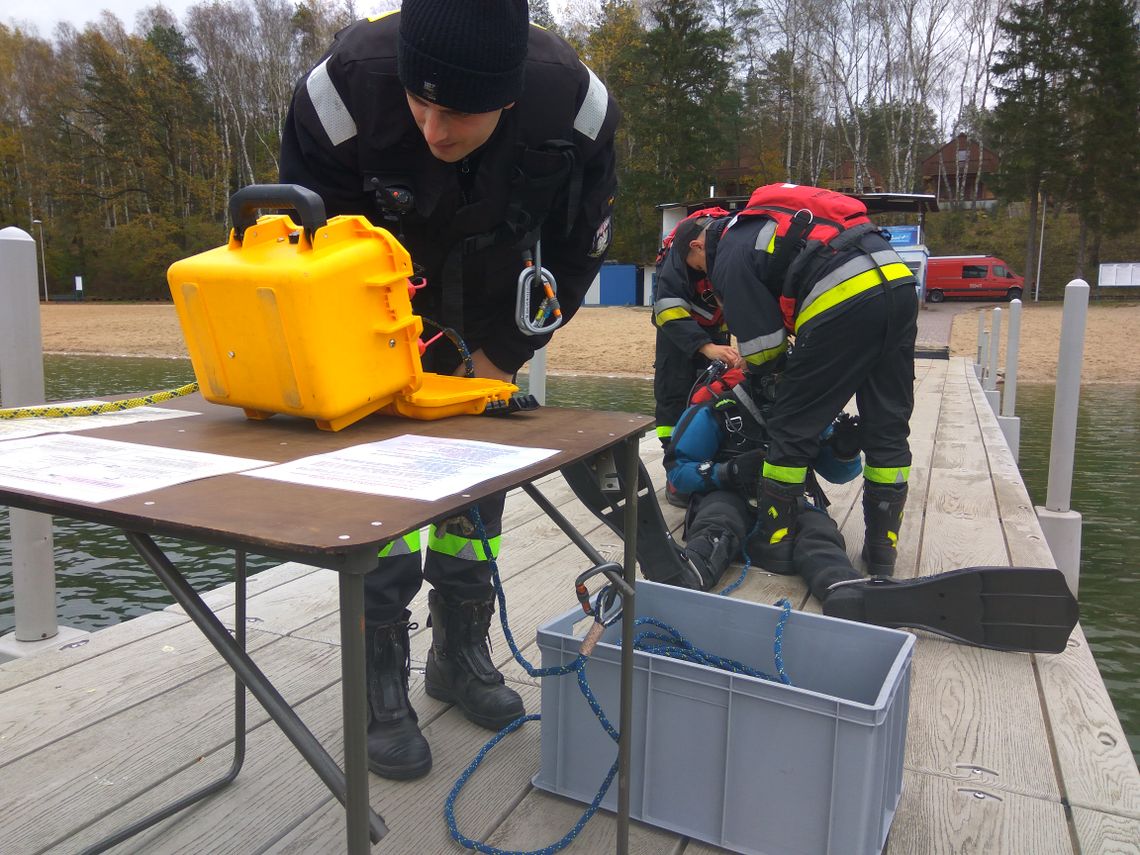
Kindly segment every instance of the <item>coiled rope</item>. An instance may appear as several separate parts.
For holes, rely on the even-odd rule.
[[[59,418],[96,415],[122,411],[143,406],[164,402],[175,398],[192,394],[199,390],[199,385],[195,382],[171,390],[159,392],[146,396],[101,403],[80,405],[52,404],[4,409],[0,409],[0,420],[6,420],[30,418]]]
[[[785,672],[782,654],[783,631],[791,612],[790,602],[783,597],[777,604],[783,609],[774,632],[774,661],[778,675],[774,677],[737,661],[705,652],[683,638],[675,628],[653,618],[637,618],[634,626],[651,626],[655,628],[636,634],[633,645],[635,650],[706,665],[749,676],[790,685],[791,681]],[[467,837],[459,831],[455,815],[455,804],[462,789],[495,745],[527,722],[542,719],[540,714],[529,714],[520,717],[495,734],[481,749],[455,782],[445,801],[445,818],[452,838],[465,848],[491,855],[551,855],[569,846],[599,808],[618,769],[618,760],[613,762],[594,798],[575,824],[562,838],[537,850],[505,850]],[[515,659],[531,677],[560,676],[576,672],[579,688],[604,730],[615,743],[619,740],[619,732],[608,719],[590,688],[585,671],[588,656],[580,654],[568,664],[546,668],[536,668],[522,655],[509,628],[505,596],[496,561],[489,557],[493,587],[499,604],[500,620],[506,641]],[[487,556],[493,555],[478,507],[472,507],[470,516]]]

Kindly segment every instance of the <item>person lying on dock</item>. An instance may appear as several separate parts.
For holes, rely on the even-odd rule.
[[[791,573],[801,575],[826,615],[887,626],[921,628],[970,644],[1005,650],[1061,652],[1077,619],[1077,605],[1059,571],[1051,569],[1000,567],[972,568],[907,580],[883,576],[863,577],[853,566],[838,527],[826,510],[828,503],[815,475],[835,484],[850,482],[862,473],[858,418],[841,413],[820,437],[819,451],[797,500],[797,524],[792,543]],[[769,375],[728,372],[698,388],[676,428],[665,459],[669,482],[692,497],[686,518],[684,557],[700,574],[702,590],[714,588],[731,563],[751,552],[761,527],[756,486],[767,451],[766,414],[770,411],[777,383]]]
[[[793,542],[790,573],[801,576],[828,616],[892,627],[922,629],[971,645],[1001,650],[1049,653],[1062,652],[1078,618],[1078,606],[1059,570],[1050,568],[974,567],[911,579],[861,575],[851,562],[838,526],[826,511],[827,499],[813,474],[839,484],[862,474],[857,422],[840,417],[821,436],[820,449],[801,495],[796,496],[798,520]],[[642,576],[650,581],[705,591],[715,588],[730,565],[750,549],[759,513],[756,483],[766,449],[766,414],[776,387],[774,374],[759,374],[745,380],[743,372],[729,372],[697,389],[697,401],[682,414],[667,453],[668,477],[693,498],[687,513],[685,547],[674,541],[643,463],[639,468],[636,552]],[[600,479],[585,466],[564,467],[563,474],[579,499],[619,536],[624,538],[621,474],[626,469],[621,448],[615,449],[615,478]]]

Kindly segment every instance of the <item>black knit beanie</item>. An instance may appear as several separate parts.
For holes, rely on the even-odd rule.
[[[522,92],[529,27],[527,0],[404,0],[400,14],[398,48],[398,77],[406,89],[423,99],[462,112],[479,113],[497,110],[518,99]]]

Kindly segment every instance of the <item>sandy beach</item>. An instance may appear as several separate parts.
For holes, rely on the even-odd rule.
[[[174,307],[170,304],[54,303],[40,305],[44,352],[165,357],[187,357],[187,353]],[[549,372],[651,377],[655,333],[648,307],[584,307],[569,325],[557,332],[547,354]],[[1132,349],[1140,339],[1140,304],[1095,304],[1090,306],[1086,330],[1082,382],[1140,384],[1140,362]],[[1026,304],[1022,316],[1019,369],[1020,382],[1054,382],[1061,325],[1061,304]],[[920,312],[920,342],[949,344],[951,355],[973,356],[977,346],[977,313],[1003,307],[1003,325],[1009,325],[1009,307],[998,303],[942,304]],[[947,312],[954,314],[947,343],[945,329]],[[1003,345],[999,364],[1005,360]]]

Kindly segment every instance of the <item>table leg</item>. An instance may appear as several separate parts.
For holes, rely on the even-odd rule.
[[[235,675],[234,722],[234,754],[230,769],[223,776],[108,836],[83,850],[81,855],[95,855],[106,851],[227,786],[234,780],[243,766],[246,746],[245,687],[240,678]],[[241,650],[246,650],[246,553],[241,550],[235,550],[235,618],[234,641]]]
[[[235,642],[223,625],[149,536],[139,532],[128,532],[124,535],[239,678],[340,802],[347,806],[346,778],[336,763],[252,660]],[[371,840],[376,843],[388,832],[383,819],[369,808],[367,814]],[[365,779],[363,800],[367,803],[367,783]],[[353,799],[355,804],[360,796],[357,791]]]
[[[618,747],[617,840],[616,848],[618,855],[627,855],[629,848],[631,739],[632,735],[633,653],[634,623],[636,616],[635,596],[628,594],[623,598],[620,694],[619,743]],[[624,524],[624,579],[632,591],[636,590],[636,544],[638,521],[637,508],[639,480],[639,435],[626,439],[625,470],[623,477],[625,489]]]
[[[348,853],[367,853],[370,848],[368,836],[368,816],[369,810],[367,768],[367,702],[363,590],[363,577],[357,574],[341,573],[339,583],[342,665],[342,686],[345,770],[347,786],[346,816]]]

